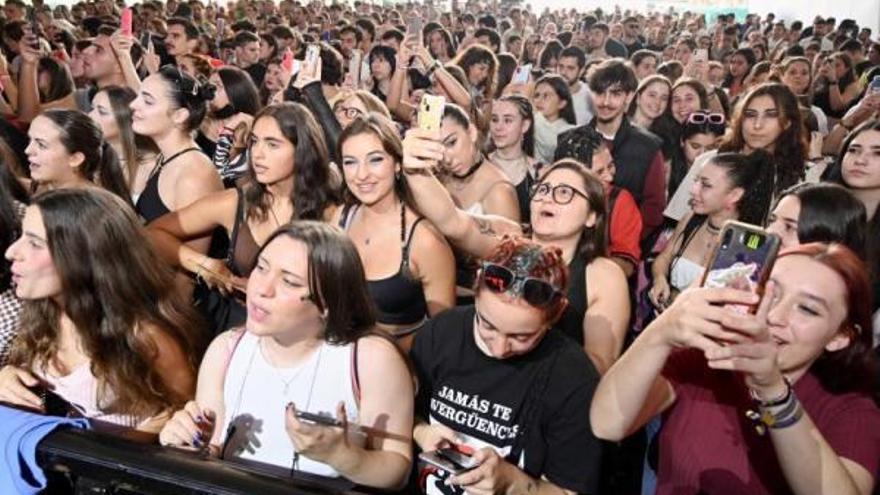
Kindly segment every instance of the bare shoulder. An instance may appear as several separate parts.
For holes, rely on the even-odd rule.
[[[625,277],[623,270],[613,261],[607,257],[598,257],[586,266],[587,273],[594,273],[601,276],[616,276]]]

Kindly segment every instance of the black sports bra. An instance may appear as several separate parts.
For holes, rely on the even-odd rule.
[[[409,250],[414,230],[423,217],[419,217],[407,231],[405,220],[405,209],[402,208],[401,223],[401,239],[402,257],[400,266],[397,273],[389,277],[377,280],[368,280],[368,289],[377,311],[377,321],[384,324],[395,325],[415,325],[424,320],[428,313],[426,301],[422,284],[417,280],[413,279],[409,273]],[[352,208],[347,206],[343,211],[340,221],[340,227],[347,231],[358,207]]]

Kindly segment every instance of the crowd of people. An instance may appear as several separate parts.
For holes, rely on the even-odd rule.
[[[200,0],[86,1],[56,7],[6,0],[0,15],[0,251],[0,407],[88,418],[95,429],[238,463],[261,463],[403,493],[457,494],[606,493],[872,493],[880,468],[877,347],[880,322],[880,42],[855,20],[816,17],[811,23],[767,16],[597,9],[536,9],[507,2],[398,3],[240,0],[223,5]],[[779,236],[782,250],[761,293],[699,286],[728,221],[740,221]],[[437,465],[443,454],[460,464]]]

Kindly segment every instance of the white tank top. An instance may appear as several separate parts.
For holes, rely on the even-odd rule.
[[[671,286],[679,291],[683,291],[692,285],[691,284],[701,276],[705,267],[695,262],[680,256],[673,261],[672,268],[670,273],[669,282]]]
[[[223,393],[225,416],[222,431],[226,432],[230,422],[235,423],[235,429],[225,446],[226,459],[239,458],[291,468],[294,457],[294,445],[285,429],[285,407],[291,401],[299,411],[336,417],[336,407],[340,400],[344,402],[350,422],[356,422],[359,412],[353,388],[351,370],[353,344],[333,345],[324,342],[299,366],[292,368],[276,368],[268,363],[259,344],[261,338],[249,332],[245,332],[233,353],[226,374]],[[296,470],[331,477],[340,476],[330,465],[313,461],[303,456],[298,456]]]

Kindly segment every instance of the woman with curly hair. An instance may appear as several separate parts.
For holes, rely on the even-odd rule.
[[[727,132],[719,147],[718,152],[749,154],[757,150],[763,150],[769,153],[771,162],[775,165],[775,175],[772,193],[774,199],[784,190],[805,179],[810,182],[818,181],[820,170],[806,170],[807,151],[806,134],[797,99],[787,86],[777,83],[765,83],[743,96]],[[715,153],[706,153],[696,160],[667,205],[664,215],[676,221],[681,221],[689,212],[690,186],[694,181],[700,166],[713,157]]]

